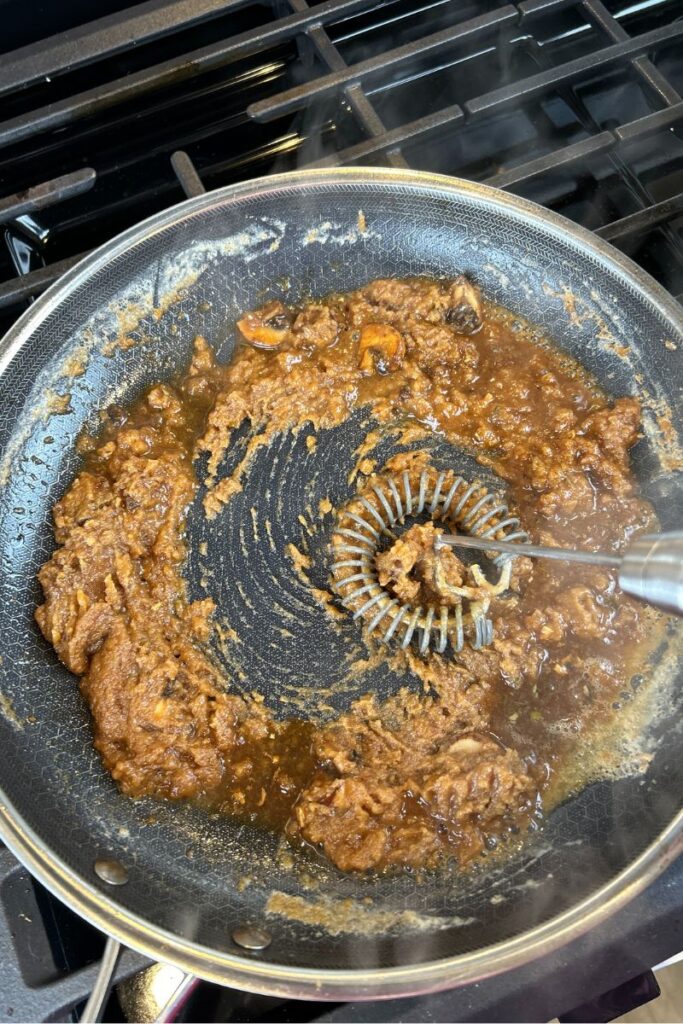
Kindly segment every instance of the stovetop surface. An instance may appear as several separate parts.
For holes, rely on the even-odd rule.
[[[142,218],[196,193],[256,176],[301,167],[369,164],[436,171],[498,186],[539,202],[600,234],[628,254],[679,299],[683,298],[683,0],[321,0],[116,0],[35,1],[27,18],[25,0],[0,0],[0,334],[13,323],[29,302],[86,253]],[[542,1020],[562,1013],[682,949],[683,866],[674,865],[647,891],[607,923],[571,945],[522,969],[452,992],[410,1000],[345,1005],[277,1002],[204,986],[187,1003],[185,1020]],[[35,883],[5,849],[0,849],[0,1019],[75,1020],[92,985],[105,940]],[[145,963],[134,953],[125,953],[116,978],[128,977]],[[122,1019],[121,1000],[108,1003],[108,1019]]]
[[[506,188],[550,207],[618,244],[676,296],[683,294],[683,7],[681,0],[526,0],[511,5],[498,0],[322,0],[152,0],[132,5],[119,0],[101,0],[96,21],[86,0],[37,4],[35,16],[27,20],[21,0],[0,0],[0,194],[7,197],[0,210],[5,244],[0,246],[0,330],[9,327],[28,299],[60,276],[76,259],[130,225],[192,193],[267,173],[324,164],[405,166],[461,176]],[[33,214],[21,193],[45,182]]]

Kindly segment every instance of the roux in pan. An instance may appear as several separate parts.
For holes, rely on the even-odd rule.
[[[156,384],[129,409],[110,408],[102,436],[84,441],[85,465],[54,510],[57,550],[39,573],[45,597],[36,618],[64,664],[78,676],[93,714],[95,743],[109,772],[126,794],[195,801],[318,847],[342,871],[432,866],[449,857],[464,865],[503,835],[527,827],[545,795],[560,793],[571,762],[595,721],[612,719],[653,625],[650,614],[619,593],[613,574],[600,568],[516,560],[508,592],[490,604],[496,632],[491,646],[425,657],[388,648],[384,656],[423,680],[423,693],[402,690],[383,703],[367,695],[334,721],[273,720],[264,703],[237,695],[208,652],[213,607],[210,600],[189,602],[182,572],[186,556],[185,517],[199,485],[194,471],[200,456],[208,460],[206,515],[215,516],[240,486],[240,477],[220,478],[220,464],[234,429],[247,419],[264,440],[309,421],[319,427],[334,427],[363,405],[379,424],[409,423],[416,439],[435,431],[497,474],[525,528],[536,542],[618,551],[633,533],[656,526],[651,506],[639,497],[628,456],[641,424],[638,402],[630,397],[609,401],[585,371],[510,313],[484,301],[467,281],[377,280],[358,290],[293,309],[274,302],[240,320],[241,342],[228,366],[218,366],[207,343],[197,338],[191,365],[180,381]],[[416,526],[378,557],[380,580],[401,599],[440,601],[445,595],[434,584],[433,528]],[[417,476],[426,466],[424,454],[397,456],[384,470]],[[459,584],[467,568],[449,551],[445,570],[451,585]],[[358,478],[358,492],[371,494],[372,475]]]

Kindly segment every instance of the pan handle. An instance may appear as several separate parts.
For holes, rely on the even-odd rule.
[[[123,946],[116,940],[108,936],[98,974],[91,994],[80,1018],[80,1024],[98,1024],[112,985],[116,966]],[[173,992],[155,1018],[155,1024],[171,1024],[192,992],[199,983],[199,979],[190,974],[184,974],[180,978]]]
[[[178,1014],[191,994],[200,982],[200,979],[190,974],[186,974],[179,982],[175,990],[161,1010],[155,1020],[154,1024],[170,1024],[177,1019]]]
[[[98,974],[90,996],[80,1019],[80,1024],[97,1024],[101,1018],[101,1013],[111,987],[115,970],[122,947],[118,941],[108,936]]]

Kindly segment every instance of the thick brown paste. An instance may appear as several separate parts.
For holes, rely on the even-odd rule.
[[[207,651],[213,607],[210,600],[189,603],[183,578],[185,518],[198,486],[195,470],[200,456],[208,462],[206,514],[213,517],[240,487],[254,451],[285,429],[336,426],[363,405],[379,425],[398,425],[416,440],[437,432],[457,448],[467,450],[504,481],[508,501],[535,542],[618,551],[633,533],[655,526],[652,508],[638,496],[627,453],[639,434],[640,408],[633,397],[610,402],[579,365],[544,341],[534,329],[483,299],[468,281],[454,281],[385,280],[293,310],[275,301],[239,320],[241,342],[228,366],[218,366],[208,345],[198,337],[190,369],[177,383],[159,383],[130,409],[110,408],[102,436],[84,441],[85,466],[54,510],[57,550],[39,572],[45,600],[36,613],[40,627],[66,666],[77,675],[93,713],[96,748],[124,793],[189,800],[286,833],[293,842],[313,844],[343,871],[431,866],[448,857],[465,864],[504,834],[528,827],[543,795],[561,792],[563,773],[597,720],[613,717],[652,624],[646,613],[619,593],[613,574],[601,569],[517,559],[508,591],[490,604],[496,634],[490,647],[422,658],[412,649],[374,649],[423,681],[422,693],[404,689],[383,703],[365,696],[334,722],[274,721],[263,701],[237,696]],[[416,525],[377,557],[382,585],[402,600],[447,602],[467,573],[456,552],[444,552],[447,588],[434,574],[433,526]],[[221,479],[220,466],[234,430],[247,420],[254,437],[237,472]],[[420,472],[424,453],[401,456],[380,471]],[[356,481],[359,492],[373,484],[371,476]]]
[[[411,526],[406,532],[391,543],[389,547],[376,556],[379,582],[388,592],[400,601],[422,606],[437,605],[454,605],[457,599],[450,588],[462,586],[466,578],[466,567],[450,548],[436,554],[435,541],[441,531],[431,522]]]

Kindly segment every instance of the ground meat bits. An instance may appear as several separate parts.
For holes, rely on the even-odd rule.
[[[35,616],[63,663],[78,676],[93,713],[96,745],[108,769],[126,794],[182,798],[285,832],[293,842],[313,843],[344,871],[431,866],[448,857],[465,864],[507,831],[525,829],[542,792],[555,785],[586,729],[612,714],[615,697],[624,689],[638,646],[652,630],[642,610],[619,595],[612,575],[597,569],[517,560],[509,593],[494,597],[489,611],[497,630],[493,644],[478,651],[466,646],[455,658],[386,650],[398,671],[418,677],[421,692],[401,691],[384,703],[365,696],[337,720],[321,725],[300,720],[273,722],[262,702],[237,696],[206,653],[213,609],[210,601],[189,602],[180,568],[185,558],[184,519],[197,488],[195,466],[206,465],[206,514],[213,517],[240,487],[252,453],[282,430],[339,425],[361,405],[381,424],[409,426],[417,447],[435,436],[469,451],[507,483],[508,497],[535,541],[619,550],[628,534],[655,526],[651,508],[636,495],[627,454],[640,428],[638,403],[629,397],[610,404],[579,367],[543,343],[510,314],[486,302],[470,281],[384,280],[292,310],[276,299],[239,319],[242,342],[229,365],[218,367],[206,342],[198,338],[189,372],[176,385],[158,384],[130,410],[112,407],[100,439],[84,442],[86,465],[53,511],[58,548],[39,573],[45,600]],[[380,580],[401,601],[449,601],[435,574],[434,527],[418,527],[404,534],[376,560]],[[247,419],[255,437],[235,476],[221,479],[220,466],[234,430]],[[461,585],[464,569],[455,552],[440,555],[450,588]]]
[[[409,741],[405,734],[405,708],[408,697],[403,694],[403,701],[391,701],[381,709],[370,696],[356,703],[351,713],[318,735],[315,752],[321,767],[297,806],[289,831],[319,846],[343,870],[363,870],[405,862],[405,850],[411,848],[413,864],[433,865],[448,846],[456,847],[463,864],[483,850],[488,832],[499,833],[532,807],[536,789],[519,756],[482,733],[467,731],[454,715],[450,729],[444,729],[444,708],[436,704],[430,710],[431,728],[425,727]]]
[[[398,539],[375,558],[379,581],[385,588],[402,602],[418,605],[440,604],[444,605],[455,604],[456,598],[440,584],[440,576],[437,572],[437,558],[444,577],[452,587],[460,587],[465,579],[465,565],[450,549],[435,550],[435,541],[439,531],[432,523],[412,526]]]

